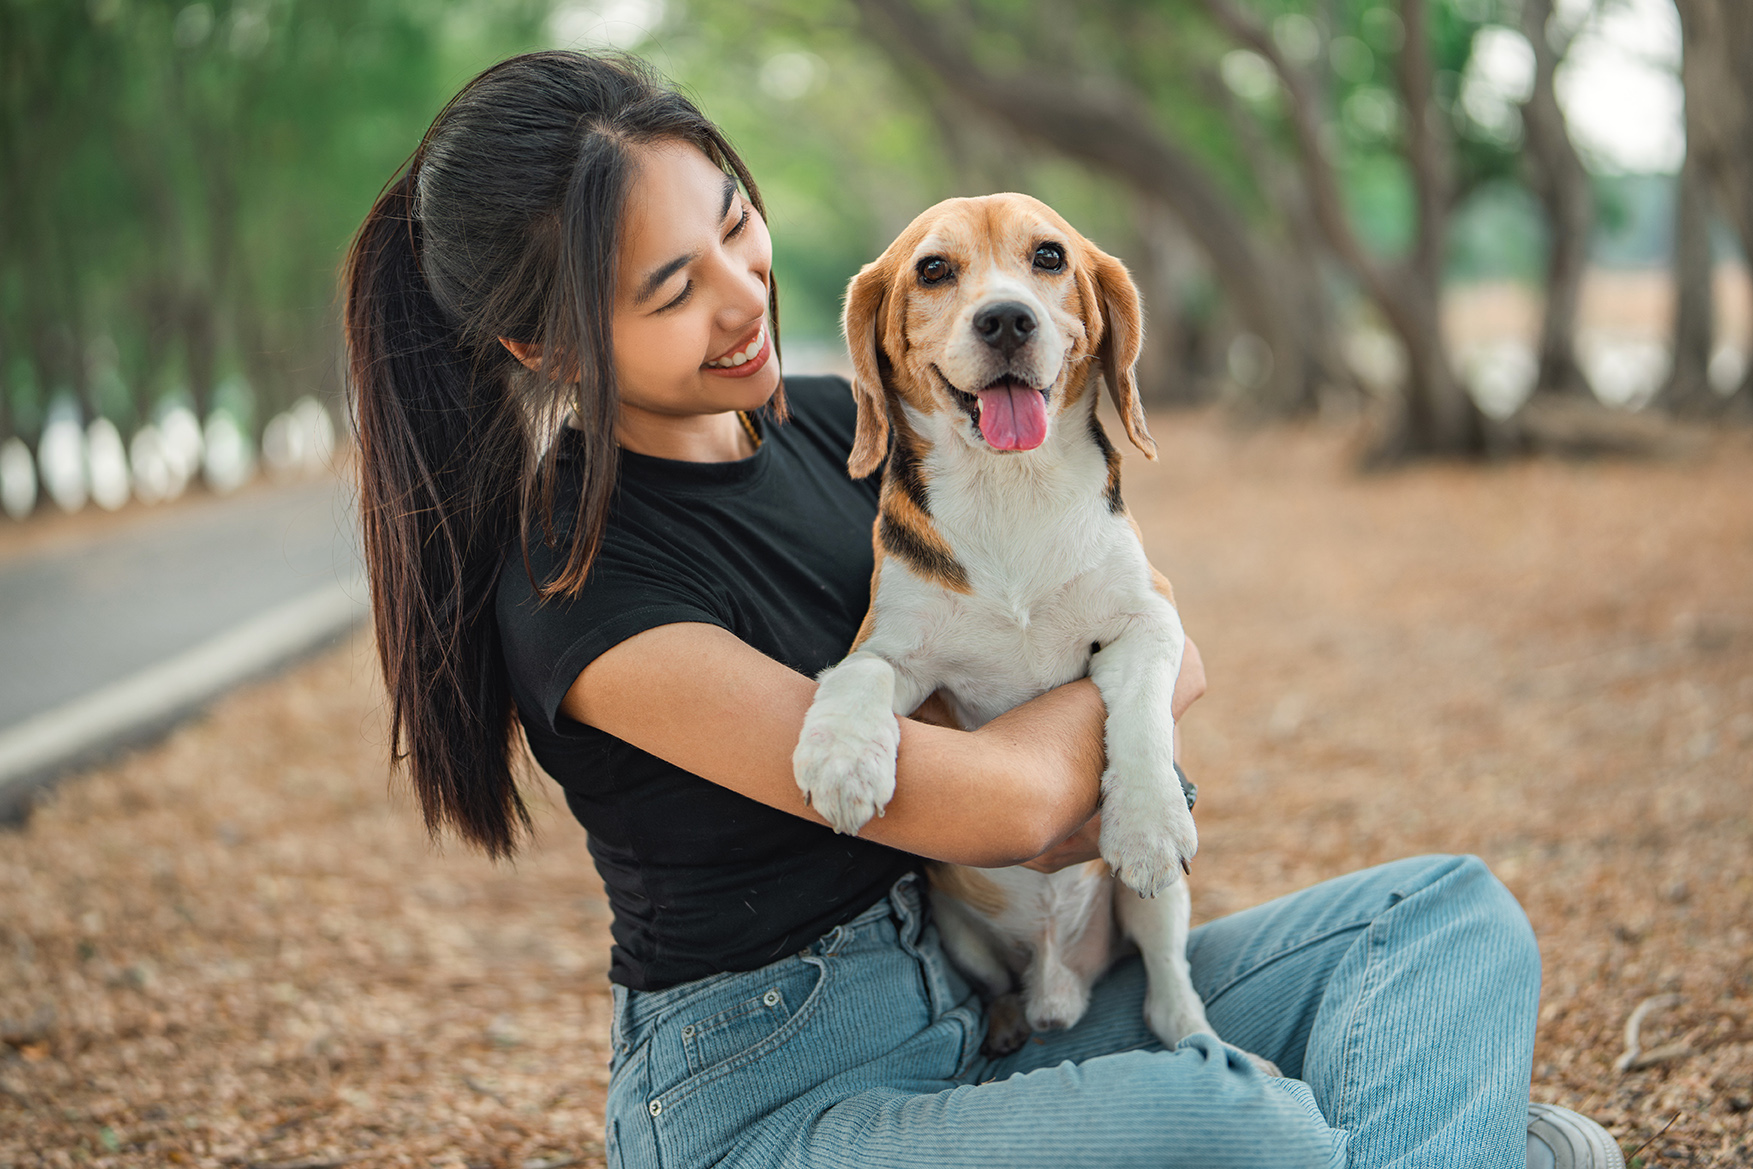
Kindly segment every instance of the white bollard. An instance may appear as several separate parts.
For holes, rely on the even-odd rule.
[[[0,444],[0,506],[12,519],[23,520],[35,509],[38,493],[38,486],[35,463],[28,447],[20,438],[13,437]]]
[[[50,421],[45,427],[38,446],[38,468],[43,487],[52,500],[65,512],[76,512],[84,507],[88,498],[85,433],[76,418],[63,415]]]
[[[209,416],[203,434],[205,452],[203,471],[208,485],[219,494],[227,494],[246,484],[255,470],[249,440],[235,419],[227,411],[219,410]]]
[[[92,500],[105,510],[117,511],[128,502],[132,492],[127,453],[118,430],[109,419],[99,417],[86,428],[87,460]]]

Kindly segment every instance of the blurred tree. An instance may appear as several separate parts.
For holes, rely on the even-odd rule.
[[[1495,15],[1495,4],[1403,1],[1396,7],[1336,0],[1244,7],[1229,0],[1023,5],[1006,0],[928,6],[918,0],[855,0],[874,36],[899,59],[920,64],[957,99],[1074,158],[1113,174],[1169,207],[1205,253],[1209,268],[1244,327],[1262,338],[1271,369],[1259,393],[1282,410],[1307,405],[1322,385],[1347,382],[1329,264],[1335,265],[1393,333],[1406,360],[1401,416],[1378,454],[1385,457],[1478,451],[1486,425],[1451,364],[1439,325],[1450,213],[1471,192],[1514,171],[1516,150],[1469,125],[1455,102],[1476,30]]]
[[[1749,359],[1739,385],[1727,397],[1714,393],[1708,378],[1714,310],[1711,288],[1713,260],[1709,231],[1712,205],[1722,210],[1740,242],[1743,257],[1753,259],[1753,81],[1745,66],[1753,51],[1753,7],[1740,0],[1677,0],[1682,32],[1682,62],[1687,148],[1677,200],[1674,266],[1677,292],[1673,371],[1657,402],[1680,413],[1753,415],[1753,359]]]
[[[547,0],[472,0],[441,7],[400,0],[194,0],[89,0],[80,4],[0,0],[0,369],[22,355],[39,369],[43,386],[72,388],[94,413],[142,421],[164,394],[187,393],[203,414],[225,385],[232,405],[257,426],[297,394],[336,389],[335,268],[372,195],[412,149],[432,115],[470,73],[541,40]]]
[[[1289,39],[1231,0],[1202,0],[1204,7],[1232,38],[1270,63],[1288,98],[1285,112],[1292,129],[1296,157],[1323,241],[1397,338],[1407,360],[1399,415],[1374,459],[1478,452],[1484,445],[1484,419],[1452,365],[1440,320],[1449,218],[1457,201],[1462,156],[1455,146],[1454,120],[1438,92],[1439,56],[1455,57],[1444,49],[1461,42],[1460,65],[1471,50],[1473,23],[1443,7],[1434,26],[1426,0],[1399,0],[1400,42],[1393,75],[1403,122],[1397,144],[1411,190],[1413,229],[1409,248],[1398,259],[1385,259],[1368,246],[1349,210],[1316,83],[1285,42]]]

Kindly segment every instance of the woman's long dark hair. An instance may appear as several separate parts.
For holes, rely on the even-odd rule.
[[[765,214],[756,185],[725,137],[696,107],[636,60],[557,51],[518,56],[482,72],[443,108],[403,170],[383,191],[352,243],[344,271],[345,329],[359,458],[361,515],[379,655],[391,702],[391,765],[406,764],[432,836],[448,826],[495,859],[511,855],[532,824],[514,775],[521,751],[493,601],[501,562],[518,539],[529,572],[528,537],[535,524],[547,542],[566,540],[563,568],[537,585],[544,599],[581,589],[600,543],[618,471],[611,321],[623,204],[631,181],[632,147],[662,141],[690,142],[742,183],[752,205]],[[571,520],[556,526],[554,435],[569,409],[582,438],[582,480]],[[527,371],[500,343],[502,336],[541,347],[543,371],[577,371],[575,383]],[[777,343],[776,291],[769,305]]]

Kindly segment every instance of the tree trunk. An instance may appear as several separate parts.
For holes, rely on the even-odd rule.
[[[1534,50],[1536,68],[1532,94],[1522,108],[1528,167],[1534,191],[1544,208],[1550,233],[1546,279],[1545,309],[1539,348],[1535,393],[1592,395],[1591,387],[1576,358],[1575,339],[1582,283],[1594,221],[1593,193],[1589,176],[1575,147],[1555,91],[1555,74],[1563,54],[1550,40],[1553,0],[1523,0],[1522,31]]]
[[[1192,337],[1184,311],[1187,286],[1196,263],[1193,245],[1170,210],[1153,198],[1138,192],[1133,199],[1133,225],[1138,244],[1131,268],[1142,295],[1147,320],[1138,366],[1140,392],[1151,402],[1177,406],[1197,405],[1209,398],[1209,388],[1192,359]]]
[[[1395,73],[1407,119],[1406,157],[1413,176],[1418,213],[1416,241],[1404,281],[1408,287],[1388,319],[1405,318],[1398,330],[1408,351],[1407,428],[1408,454],[1478,454],[1482,449],[1482,418],[1467,389],[1455,373],[1441,329],[1442,284],[1452,186],[1452,144],[1440,112],[1431,101],[1435,81],[1430,49],[1432,37],[1425,0],[1400,0],[1405,39]]]
[[[1710,203],[1701,165],[1689,151],[1676,184],[1676,222],[1672,270],[1676,293],[1671,372],[1657,395],[1656,403],[1678,414],[1707,415],[1722,401],[1712,389],[1707,376],[1713,341],[1713,261],[1710,236]]]

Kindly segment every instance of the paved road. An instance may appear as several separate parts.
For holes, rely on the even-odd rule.
[[[335,480],[254,489],[226,499],[200,498],[143,515],[128,528],[0,562],[0,739],[119,682],[151,676],[152,669],[249,628],[252,620],[344,586],[362,602],[357,531],[348,489]]]

